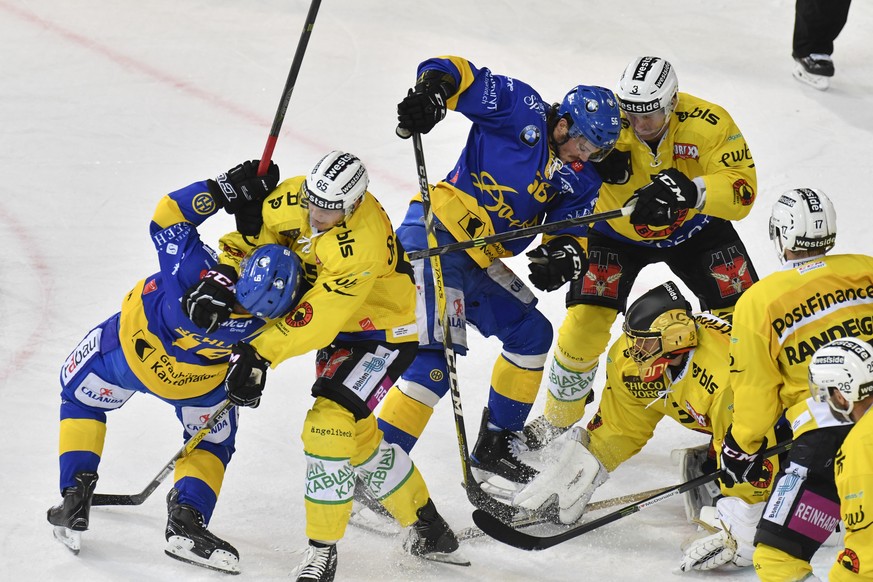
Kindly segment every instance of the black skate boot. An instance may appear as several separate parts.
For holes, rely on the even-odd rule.
[[[98,477],[97,473],[89,472],[80,472],[75,475],[76,486],[65,488],[63,492],[63,502],[47,510],[47,519],[54,527],[54,534],[55,538],[69,548],[74,554],[78,554],[81,546],[80,541],[81,532],[88,530],[91,502]]]
[[[418,521],[412,524],[409,534],[403,545],[404,549],[412,555],[426,559],[456,565],[469,566],[470,562],[460,554],[457,538],[449,526],[437,511],[432,500],[428,499],[427,503],[417,510]]]
[[[521,461],[518,456],[521,452],[529,450],[518,434],[508,430],[490,430],[488,426],[489,416],[489,410],[485,407],[483,415],[477,442],[471,454],[471,467],[489,473],[499,476],[516,484],[528,484],[539,472]]]
[[[545,415],[540,415],[524,427],[523,432],[526,446],[533,451],[540,450],[549,444],[555,439],[563,434],[572,427],[558,427],[554,425],[546,419]]]
[[[793,74],[796,79],[809,85],[819,90],[825,90],[829,88],[830,78],[834,76],[835,70],[831,56],[826,54],[813,54],[803,57],[794,57],[796,62]]]
[[[191,506],[177,503],[178,491],[174,487],[167,496],[168,518],[165,535],[168,542],[164,552],[170,557],[188,563],[231,574],[239,574],[239,554],[233,546],[209,532],[206,528],[202,514]]]
[[[295,582],[334,582],[338,559],[336,544],[323,544],[310,540],[310,543],[305,552],[300,565],[296,569],[297,577]]]

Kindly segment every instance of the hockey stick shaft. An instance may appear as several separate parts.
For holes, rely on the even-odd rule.
[[[439,254],[430,255],[431,266],[434,282],[434,292],[436,299],[440,324],[443,330],[443,346],[446,359],[452,400],[454,417],[465,489],[472,504],[478,508],[485,509],[507,521],[517,513],[517,508],[501,503],[483,491],[473,476],[470,466],[470,458],[456,368],[456,359],[447,312],[445,288]],[[424,221],[429,249],[436,248],[438,244],[434,227],[434,219],[430,196],[430,189],[427,177],[421,134],[416,132],[412,135],[418,179],[424,213]]]
[[[589,503],[585,508],[583,514],[613,507],[624,504],[637,502],[647,498],[667,491],[671,487],[664,487],[602,500]],[[556,524],[553,518],[537,514],[526,518],[513,520],[510,525],[516,529],[545,524]],[[482,537],[488,535],[478,527],[472,526],[460,530],[455,533],[459,541],[467,540]]]
[[[484,237],[456,242],[423,250],[410,252],[408,254],[410,260],[414,260],[444,254],[450,252],[484,246],[532,236],[583,224],[589,224],[629,215],[633,209],[633,204],[617,209],[563,220],[496,234]]]
[[[185,444],[161,470],[142,492],[134,494],[107,494],[95,493],[92,498],[92,505],[98,506],[103,505],[140,505],[149,497],[173,470],[178,460],[190,454],[221,420],[228,411],[233,408],[234,404],[227,400],[223,404],[210,418]]]
[[[579,525],[558,534],[549,536],[534,536],[513,528],[497,518],[481,510],[475,510],[473,514],[474,523],[489,536],[503,543],[525,550],[542,550],[559,544],[633,514],[667,499],[723,477],[726,473],[723,468],[712,473],[698,477],[668,489],[660,493],[637,502],[597,519]],[[764,459],[780,454],[791,448],[793,441],[786,441],[762,452]]]
[[[296,50],[277,111],[274,118],[264,151],[261,157],[258,169],[258,175],[263,177],[267,172],[273,153],[297,79],[302,62],[320,5],[321,0],[312,0]]]

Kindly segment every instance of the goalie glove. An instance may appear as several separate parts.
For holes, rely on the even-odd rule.
[[[756,530],[764,509],[765,503],[749,504],[737,497],[722,497],[717,503],[716,508],[704,507],[701,511],[701,518],[698,522],[705,532],[683,543],[682,549],[684,556],[678,568],[684,572],[695,570],[710,570],[728,564],[740,567],[751,566],[755,548],[753,542]]]
[[[516,494],[513,500],[513,505],[536,511],[545,512],[557,500],[558,518],[561,523],[567,525],[576,523],[581,517],[587,504],[597,487],[605,483],[609,475],[602,463],[582,443],[588,440],[588,433],[581,427],[575,427],[566,438],[562,437],[556,441],[565,443],[557,460],[538,474],[535,478]]]

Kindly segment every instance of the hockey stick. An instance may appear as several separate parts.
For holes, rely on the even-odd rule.
[[[571,218],[563,220],[496,234],[484,237],[451,243],[426,250],[414,251],[407,253],[410,260],[414,260],[476,247],[483,247],[488,245],[549,232],[573,226],[592,223],[630,215],[635,205],[629,205],[618,209]]]
[[[296,50],[277,111],[258,167],[258,175],[263,177],[267,172],[272,156],[296,81],[307,45],[313,28],[321,0],[312,0]]]
[[[611,498],[589,503],[585,508],[583,514],[613,507],[624,504],[636,502],[667,491],[671,487],[665,487]],[[553,517],[538,513],[524,518],[512,520],[510,524],[514,529],[546,524],[557,525]],[[456,537],[461,541],[479,538],[487,535],[483,530],[475,526],[470,526],[456,532]]]
[[[447,312],[445,289],[439,254],[432,254],[430,258],[440,323],[443,329],[443,346],[446,359],[452,399],[455,424],[463,475],[463,483],[469,500],[476,507],[504,521],[508,521],[518,513],[518,508],[500,502],[484,492],[474,477],[470,465],[470,458],[456,369],[456,359]],[[417,132],[412,135],[420,192],[421,193],[428,247],[432,249],[437,247],[433,211],[431,203],[429,183],[427,177],[421,135]]]
[[[197,446],[211,431],[227,412],[233,408],[234,404],[227,399],[223,404],[210,418],[185,444],[161,470],[149,484],[140,493],[132,494],[106,494],[94,493],[91,504],[95,506],[108,505],[141,505],[174,469],[177,461],[191,453]]]
[[[517,530],[484,511],[477,510],[473,511],[473,520],[487,535],[503,543],[525,550],[542,550],[559,544],[633,514],[676,495],[683,493],[720,478],[726,473],[723,468],[712,473],[701,476],[670,488],[658,494],[627,506],[597,519],[578,525],[558,534],[547,536],[535,536]],[[761,453],[765,459],[791,449],[792,441],[785,441]]]

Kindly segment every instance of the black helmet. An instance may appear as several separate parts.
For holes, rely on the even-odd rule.
[[[629,354],[644,372],[660,359],[669,359],[688,351],[698,344],[697,327],[692,315],[692,306],[681,293],[676,284],[670,281],[652,289],[637,299],[626,311],[623,329],[627,339]]]

